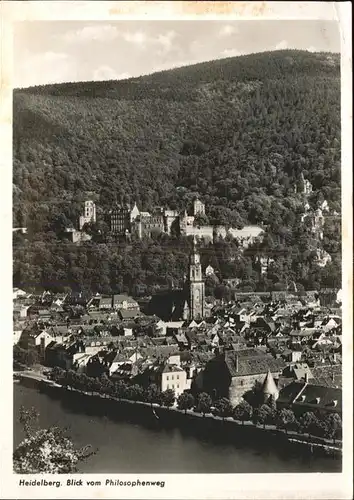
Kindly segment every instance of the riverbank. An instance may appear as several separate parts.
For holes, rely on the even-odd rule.
[[[208,414],[204,416],[191,410],[185,412],[174,407],[170,408],[144,402],[135,402],[123,399],[120,400],[95,393],[88,393],[72,389],[65,388],[47,379],[43,375],[29,372],[21,372],[13,375],[22,385],[39,391],[54,399],[60,399],[64,407],[76,412],[83,412],[89,415],[105,416],[118,421],[126,421],[143,425],[149,427],[165,428],[176,427],[186,434],[192,434],[198,437],[231,442],[239,442],[270,446],[276,448],[287,448],[292,452],[326,456],[330,458],[341,459],[342,455],[342,448],[320,438],[311,438],[311,441],[303,435],[292,432],[287,433],[270,425],[263,427],[257,426],[250,422],[241,423],[231,418],[223,418]]]

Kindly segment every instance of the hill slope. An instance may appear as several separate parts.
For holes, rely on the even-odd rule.
[[[210,208],[209,213],[222,222],[226,218],[257,223],[260,218],[252,207],[256,196],[264,196],[260,204],[264,223],[269,217],[265,202],[283,203],[301,172],[330,200],[339,202],[340,150],[340,85],[339,60],[338,56],[292,51],[280,51],[215,61],[120,82],[95,82],[54,85],[14,91],[14,151],[15,217],[20,212],[36,211],[34,202],[49,202],[48,211],[52,211],[51,202],[64,200],[67,192],[74,202],[67,215],[77,217],[78,205],[86,191],[95,192],[102,207],[107,208],[114,198],[136,200],[145,210],[158,203],[182,204],[188,193],[198,191]],[[184,186],[186,190],[175,191],[177,186]]]
[[[340,212],[340,67],[338,55],[295,51],[277,51],[209,62],[123,81],[71,83],[15,90],[14,98],[14,226],[28,226],[32,240],[14,242],[14,281],[19,286],[40,282],[46,286],[67,283],[79,289],[106,290],[128,288],[134,283],[165,283],[167,274],[174,280],[181,280],[185,271],[187,253],[183,243],[164,241],[134,245],[134,250],[92,243],[69,249],[52,234],[45,233],[59,214],[63,214],[76,224],[84,199],[90,197],[97,201],[99,219],[115,200],[136,201],[141,209],[148,210],[160,204],[183,208],[197,191],[205,202],[210,222],[242,226],[247,222],[268,224],[269,237],[257,252],[282,255],[265,280],[256,272],[251,254],[237,261],[237,248],[233,244],[215,245],[206,260],[219,270],[221,278],[238,276],[260,290],[275,285],[284,287],[290,278],[308,288],[321,285],[334,286],[334,280],[340,280],[340,235],[338,227],[327,227],[323,245],[333,258],[332,264],[321,270],[314,261],[314,245],[299,227],[302,198],[294,192],[295,186],[301,187],[301,173],[313,184],[314,193],[309,202],[314,204],[324,197],[332,208]]]

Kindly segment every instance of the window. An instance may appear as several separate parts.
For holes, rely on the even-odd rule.
[[[167,376],[166,379],[169,380],[169,376]]]
[[[179,389],[179,384],[177,384],[177,388]]]
[[[167,389],[169,389],[169,384],[167,384]]]
[[[179,375],[177,375],[176,378],[179,379]]]
[[[241,387],[242,386],[244,385],[244,381],[242,379],[240,382]]]
[[[172,389],[174,389],[174,384],[172,384]]]
[[[171,379],[174,380],[174,376],[172,374]]]

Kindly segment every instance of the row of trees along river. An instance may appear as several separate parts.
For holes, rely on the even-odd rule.
[[[258,426],[272,425],[287,432],[291,431],[316,437],[335,440],[341,437],[342,423],[340,416],[335,413],[324,415],[319,412],[306,412],[298,419],[292,410],[287,408],[277,409],[274,399],[262,404],[256,385],[253,391],[252,404],[243,400],[234,408],[228,399],[224,397],[213,401],[210,395],[203,392],[195,396],[189,392],[184,392],[176,398],[174,391],[170,389],[161,392],[155,383],[145,388],[137,384],[130,385],[121,380],[113,382],[105,374],[98,378],[89,377],[85,374],[79,374],[72,370],[65,371],[55,366],[51,373],[52,380],[64,387],[70,389],[75,389],[87,393],[98,394],[115,399],[149,403],[172,408],[176,403],[178,409],[186,413],[189,409],[204,415],[209,414],[225,419],[231,417],[235,420],[243,423],[248,422]]]

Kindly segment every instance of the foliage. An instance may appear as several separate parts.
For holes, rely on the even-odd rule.
[[[49,377],[54,381],[62,385],[62,382],[65,376],[66,371],[56,365],[51,371]]]
[[[253,413],[253,420],[255,424],[260,424],[264,426],[264,428],[267,422],[268,424],[269,418],[272,412],[268,405],[264,404],[257,408],[255,409]]]
[[[234,408],[233,414],[233,418],[236,420],[242,421],[243,424],[245,421],[249,421],[252,419],[253,411],[252,407],[247,401],[243,400]]]
[[[161,402],[161,393],[157,385],[155,384],[150,384],[145,393],[146,401],[152,404],[155,403],[155,404]]]
[[[321,269],[314,260],[314,249],[319,245],[300,222],[303,200],[301,193],[301,173],[314,185],[314,195],[309,202],[315,206],[323,196],[332,210],[340,211],[340,68],[338,56],[297,51],[277,51],[210,62],[126,81],[52,85],[14,91],[13,192],[13,226],[28,227],[28,235],[14,234],[14,286],[39,286],[59,290],[69,286],[76,290],[88,290],[107,293],[132,289],[135,284],[143,284],[151,289],[182,281],[188,258],[183,248],[185,242],[162,235],[145,242],[118,243],[105,233],[108,227],[105,215],[115,201],[134,202],[143,210],[151,210],[158,204],[177,209],[189,208],[196,193],[206,202],[207,218],[211,224],[240,227],[246,224],[263,224],[267,227],[265,241],[256,243],[242,257],[236,243],[218,241],[207,250],[205,263],[214,262],[220,278],[239,277],[247,290],[284,289],[293,281],[307,289],[314,289],[322,285],[340,286],[340,225],[335,217],[325,223],[323,245],[332,257],[331,265]],[[98,226],[89,228],[94,240],[78,245],[63,240],[63,228],[76,224],[86,198],[96,201]],[[276,257],[276,262],[264,276],[260,274],[256,262],[258,255]]]
[[[164,390],[166,391],[161,392],[161,404],[164,406],[171,407],[174,405],[175,399],[175,394],[174,390],[170,389]]]
[[[342,429],[342,421],[340,416],[336,413],[331,413],[326,417],[325,422],[326,429],[325,432],[326,437],[331,438],[335,443],[335,439],[341,435]]]
[[[178,397],[177,401],[177,405],[178,409],[186,411],[185,412],[185,413],[195,405],[195,400],[194,396],[190,393],[186,392],[184,392]]]
[[[110,379],[108,377],[106,373],[104,373],[100,378],[99,380],[101,384],[101,392],[105,395],[109,396],[113,394],[114,389],[114,385]]]
[[[233,409],[229,399],[225,398],[221,398],[215,402],[216,414],[224,419],[224,418],[229,417],[233,414]]]
[[[143,388],[137,384],[135,384],[127,387],[125,397],[130,400],[135,401],[143,401],[145,398],[145,396]]]
[[[310,435],[315,435],[318,427],[318,419],[314,413],[312,412],[305,412],[301,417],[299,422],[301,431]]]
[[[196,411],[203,414],[204,417],[206,415],[205,414],[210,412],[212,403],[212,400],[209,394],[205,393],[200,393],[197,398]]]
[[[263,384],[260,380],[256,380],[253,385],[252,389],[246,392],[243,397],[251,406],[255,409],[260,406],[260,405],[264,400],[264,395],[262,390]]]
[[[124,382],[120,380],[114,384],[113,395],[115,398],[120,399],[125,398],[127,394],[127,384]]]
[[[16,344],[13,348],[13,360],[14,362],[25,366],[30,367],[39,362],[39,357],[38,352],[36,349],[32,348],[25,349]]]
[[[292,430],[317,436],[330,438],[334,440],[341,436],[342,424],[340,416],[334,413],[327,415],[316,415],[312,412],[307,412],[297,421],[293,411],[285,408],[277,411],[273,403],[264,404],[254,408],[244,399],[233,409],[228,398],[221,398],[215,402],[215,408],[216,414],[223,418],[230,416],[243,423],[250,420],[256,425],[276,424],[279,429]],[[105,373],[101,378],[93,378],[86,375],[77,373],[72,370],[66,371],[54,366],[50,376],[52,380],[66,387],[86,392],[104,394],[115,398],[146,402],[151,404],[156,403],[162,406],[172,407],[176,401],[175,392],[171,389],[161,392],[156,384],[151,384],[145,388],[137,384],[130,385],[123,381],[112,382]],[[183,392],[177,399],[177,408],[186,411],[193,407],[195,411],[204,415],[211,412],[212,400],[209,394],[201,392],[195,400],[191,393]],[[20,413],[20,419],[26,429],[31,429],[31,423],[37,419],[37,414],[33,408]]]
[[[297,421],[294,413],[292,410],[283,408],[279,411],[277,415],[276,423],[278,428],[285,429],[286,433],[289,429],[293,429],[295,426]]]
[[[70,438],[66,436],[63,430],[57,427],[52,427],[48,429],[35,429],[33,424],[38,418],[38,414],[33,408],[27,411],[24,407],[20,407],[20,421],[24,428],[25,434],[25,438],[15,449],[13,455],[13,461],[14,471],[20,474],[53,473],[70,473],[77,472],[77,466],[81,461],[86,459],[93,454],[89,445],[80,449],[76,448]]]
[[[199,227],[203,226],[207,226],[211,224],[210,223],[208,216],[205,214],[204,214],[199,213],[195,216],[193,225]]]

